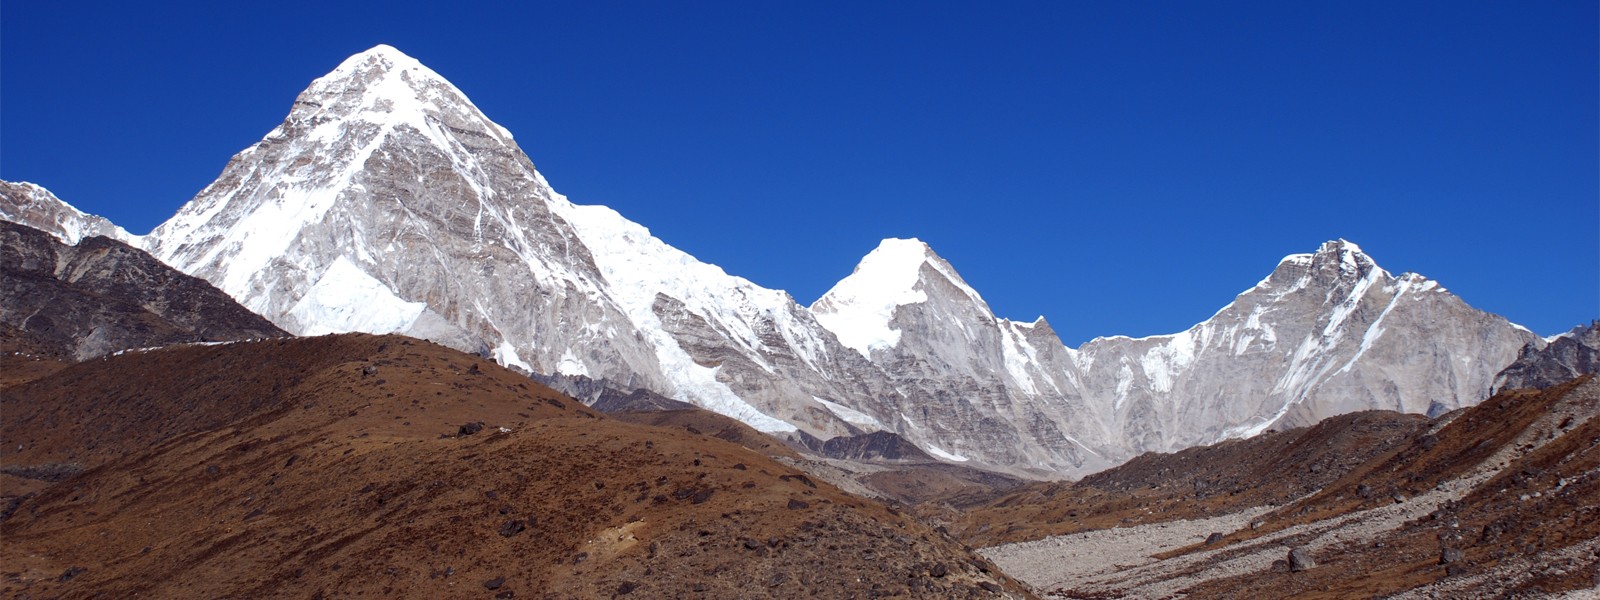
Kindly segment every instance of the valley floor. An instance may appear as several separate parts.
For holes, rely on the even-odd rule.
[[[1600,381],[1583,379],[1541,392],[1513,392],[1494,397],[1477,407],[1440,420],[1415,437],[1320,489],[1285,503],[1262,505],[1215,517],[1165,520],[1154,503],[1143,525],[1124,518],[1124,526],[1087,530],[988,547],[980,552],[1009,574],[1050,598],[1510,598],[1600,599],[1600,418]]]

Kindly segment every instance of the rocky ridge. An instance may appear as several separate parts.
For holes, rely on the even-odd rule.
[[[80,361],[123,350],[179,343],[228,341],[287,336],[286,332],[243,307],[204,280],[178,272],[144,252],[105,236],[82,237],[75,245],[67,245],[40,230],[0,220],[0,322],[6,326],[5,344],[29,355]]]
[[[1526,388],[1543,388],[1561,383],[1584,374],[1600,373],[1600,320],[1574,328],[1569,332],[1548,338],[1543,346],[1531,343],[1523,347],[1516,360],[1497,375],[1493,385],[1495,390]]]

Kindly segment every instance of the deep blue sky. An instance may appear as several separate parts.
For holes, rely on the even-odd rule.
[[[885,237],[921,237],[951,262],[1002,316],[1026,320],[1045,314],[1071,346],[1097,335],[1172,333],[1202,320],[1270,272],[1278,259],[1341,236],[1361,244],[1385,268],[1428,275],[1476,306],[1550,335],[1600,315],[1600,50],[1596,2],[1096,2],[982,3],[890,2],[232,3],[11,2],[0,3],[0,179],[36,181],[77,206],[144,234],[217,176],[228,159],[276,126],[302,88],[349,56],[382,42],[394,45],[450,79],[517,139],[556,188],[579,203],[609,205],[689,253],[809,304]]]

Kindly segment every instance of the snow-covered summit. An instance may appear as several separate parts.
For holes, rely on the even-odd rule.
[[[400,332],[491,355],[500,362],[534,372],[585,376],[650,390],[731,416],[765,431],[793,431],[795,426],[758,410],[728,386],[719,361],[689,354],[671,329],[706,326],[732,346],[752,356],[784,340],[808,358],[820,352],[820,342],[783,320],[797,317],[786,294],[760,288],[677,251],[607,208],[575,206],[552,189],[508,132],[488,119],[459,89],[416,60],[386,45],[349,58],[300,93],[287,118],[261,141],[235,156],[220,177],[152,234],[157,255],[183,270],[206,278],[287,330],[304,334],[340,331]]]
[[[901,332],[891,326],[895,311],[901,306],[925,302],[928,298],[929,278],[939,279],[966,295],[973,303],[986,306],[978,293],[967,284],[944,259],[940,257],[925,243],[915,238],[905,239],[890,238],[884,240],[858,263],[852,274],[839,282],[812,305],[811,309],[818,322],[836,335],[841,343],[870,359],[872,350],[895,347],[899,342]]]

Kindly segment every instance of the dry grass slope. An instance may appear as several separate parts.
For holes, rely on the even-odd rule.
[[[166,349],[91,361],[3,390],[0,465],[15,472],[73,463],[84,470],[34,491],[11,487],[38,479],[7,477],[4,492],[22,499],[0,526],[1,592],[7,597],[320,597],[535,598],[1026,597],[1027,591],[959,543],[878,503],[850,496],[747,448],[678,426],[656,427],[613,420],[491,363],[432,344],[394,336],[347,335]]]

